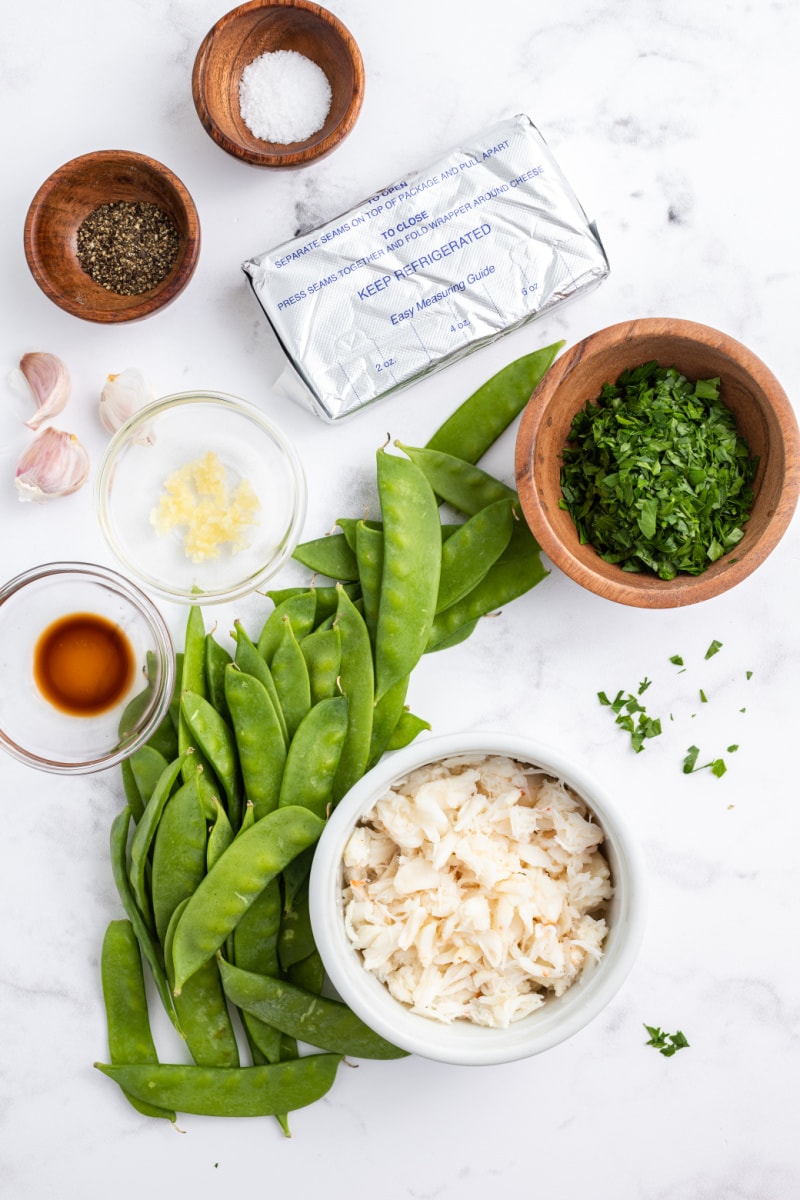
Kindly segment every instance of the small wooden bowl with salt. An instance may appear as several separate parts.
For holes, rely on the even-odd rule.
[[[278,168],[303,166],[330,153],[350,132],[359,116],[364,94],[364,65],[357,43],[343,24],[330,12],[309,0],[251,0],[223,16],[205,36],[196,56],[192,78],[193,99],[200,121],[213,140],[230,155],[256,166]]]

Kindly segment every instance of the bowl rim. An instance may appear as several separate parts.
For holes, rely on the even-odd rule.
[[[138,732],[109,753],[83,762],[69,762],[32,753],[8,737],[0,727],[0,745],[9,755],[25,765],[53,774],[66,775],[79,775],[95,773],[117,765],[128,758],[147,741],[167,714],[174,692],[177,671],[173,639],[165,619],[151,598],[131,580],[109,567],[86,561],[69,561],[65,560],[40,564],[19,573],[0,587],[0,609],[13,596],[31,584],[54,575],[74,575],[99,584],[124,596],[146,620],[157,642],[164,673],[158,701],[148,719]]]
[[[491,1065],[519,1060],[544,1051],[572,1036],[595,1018],[621,987],[634,964],[644,933],[646,921],[647,878],[642,852],[604,786],[565,753],[527,737],[490,730],[475,730],[426,738],[388,756],[356,783],[332,812],[315,851],[309,885],[310,916],[315,940],[329,980],[347,1005],[376,1032],[400,1048],[440,1062],[461,1065]],[[340,902],[342,852],[355,822],[393,782],[420,766],[449,757],[477,754],[506,755],[543,768],[571,785],[597,815],[604,830],[616,880],[618,912],[609,931],[606,950],[597,967],[583,974],[560,999],[503,1029],[489,1029],[458,1021],[448,1025],[407,1011],[361,963],[344,930]]]
[[[106,149],[87,152],[71,159],[54,169],[40,185],[30,202],[26,215],[23,233],[24,252],[29,269],[35,281],[44,294],[62,310],[77,318],[100,324],[126,323],[153,315],[171,303],[185,289],[195,272],[199,259],[201,244],[201,231],[198,212],[194,200],[182,180],[168,167],[158,160],[141,152],[119,149]],[[115,163],[143,168],[166,182],[177,197],[187,225],[186,247],[172,275],[154,289],[136,296],[118,296],[119,307],[87,312],[86,306],[66,295],[53,280],[53,273],[43,270],[36,250],[40,221],[53,195],[70,174],[90,163]],[[98,205],[104,202],[98,197]]]
[[[255,592],[281,569],[291,556],[302,532],[306,514],[308,487],[303,464],[295,447],[282,430],[251,402],[225,392],[200,388],[161,397],[138,410],[113,434],[102,455],[96,473],[94,487],[94,509],[106,544],[118,562],[138,578],[141,584],[161,599],[176,603],[202,606],[230,602]],[[116,461],[135,433],[163,412],[196,404],[212,404],[254,423],[277,444],[286,461],[295,485],[295,504],[289,531],[280,555],[237,584],[219,591],[197,592],[168,586],[164,581],[145,574],[138,565],[128,559],[117,544],[109,514],[109,497]]]
[[[788,528],[800,496],[800,432],[794,410],[783,387],[763,361],[752,350],[729,335],[710,326],[684,319],[647,317],[623,321],[594,332],[570,347],[554,362],[530,398],[521,418],[515,446],[515,471],[520,503],[527,522],[546,556],[574,582],[605,599],[635,607],[655,609],[679,607],[703,601],[724,593],[754,572],[777,545]],[[549,408],[563,381],[579,366],[609,351],[614,346],[627,341],[633,343],[652,336],[688,339],[728,356],[770,393],[771,407],[783,428],[786,466],[780,500],[761,539],[733,561],[726,557],[719,571],[712,568],[698,576],[680,575],[668,582],[651,575],[618,571],[619,578],[609,579],[606,573],[579,559],[554,529],[547,506],[535,482],[533,466],[538,434],[548,424]],[[597,555],[597,563],[608,568]]]
[[[365,69],[359,45],[347,26],[332,12],[311,0],[247,0],[220,17],[206,34],[197,50],[192,69],[192,93],[195,109],[203,127],[215,143],[229,155],[250,165],[265,168],[289,168],[303,166],[330,153],[353,129],[363,104],[365,88]],[[213,117],[207,105],[205,84],[207,67],[215,39],[220,31],[246,13],[269,8],[303,9],[336,31],[345,46],[352,63],[355,76],[354,93],[341,120],[324,139],[310,147],[300,143],[291,143],[301,148],[282,153],[272,149],[260,150],[233,142]],[[264,141],[265,148],[276,145]]]

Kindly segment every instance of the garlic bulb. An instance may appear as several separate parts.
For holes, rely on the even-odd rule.
[[[145,405],[155,400],[155,390],[139,369],[129,368],[120,373],[108,375],[100,397],[99,412],[100,420],[108,432],[114,433],[136,412]]]
[[[42,501],[71,494],[79,489],[89,476],[89,457],[84,447],[75,435],[47,427],[37,435],[18,460],[15,481],[21,501]]]
[[[18,371],[12,373],[12,383],[34,399],[37,411],[32,417],[25,422],[28,427],[36,431],[43,423],[62,411],[70,395],[71,383],[68,371],[64,363],[55,355],[43,352],[32,352],[24,354],[20,361]]]

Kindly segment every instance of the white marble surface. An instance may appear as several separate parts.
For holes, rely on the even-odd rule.
[[[211,0],[38,0],[6,11],[0,53],[4,198],[0,248],[0,375],[35,347],[61,354],[73,374],[74,394],[64,418],[97,460],[106,438],[96,419],[96,397],[107,372],[139,365],[164,393],[200,386],[230,391],[263,406],[299,445],[310,479],[308,537],[371,494],[373,452],[388,432],[418,442],[481,381],[519,354],[562,337],[570,343],[621,318],[668,314],[706,322],[742,340],[767,362],[793,398],[800,394],[797,324],[798,248],[792,124],[799,109],[797,58],[800,10],[794,2],[581,0],[563,6],[504,0],[480,7],[449,0],[334,0],[332,6],[361,44],[368,74],[365,107],[351,138],[328,160],[293,174],[259,172],[227,157],[205,134],[191,105],[190,72],[197,45],[226,7]],[[797,781],[800,530],[796,519],[769,561],[731,594],[686,611],[644,612],[614,606],[579,589],[557,572],[457,649],[425,660],[412,681],[411,704],[441,732],[481,726],[514,730],[574,751],[612,789],[646,851],[651,883],[649,925],[637,966],[608,1009],[573,1040],[527,1063],[469,1071],[414,1059],[342,1070],[328,1098],[293,1117],[294,1138],[286,1142],[272,1121],[181,1119],[184,1134],[139,1117],[91,1066],[107,1052],[97,958],[105,924],[121,913],[111,878],[106,839],[122,797],[116,772],[70,781],[39,774],[2,758],[0,1017],[0,1192],[10,1200],[64,1197],[275,1194],[464,1200],[551,1194],[637,1200],[790,1200],[800,1194],[797,849],[800,833]],[[340,211],[484,125],[518,111],[528,112],[543,132],[605,240],[613,271],[600,290],[336,429],[271,393],[282,359],[238,268],[242,259]],[[130,327],[93,327],[59,312],[34,285],[24,261],[21,232],[28,203],[45,176],[74,155],[112,146],[148,152],[180,174],[197,202],[203,229],[201,264],[186,294],[162,315]],[[91,489],[49,506],[18,505],[11,476],[25,436],[13,394],[0,384],[0,571],[3,577],[56,557],[109,561],[93,518]],[[636,757],[595,698],[598,689],[632,688],[647,674],[649,710],[665,717],[665,734]],[[725,778],[681,775],[681,758],[692,741],[715,753],[738,741]],[[643,1022],[683,1030],[692,1046],[668,1060],[644,1045]],[[218,616],[258,624],[269,605],[255,596]],[[512,478],[512,435],[491,454],[496,473]],[[667,659],[681,652],[691,669],[679,676]],[[724,650],[706,664],[702,655],[715,637]],[[184,614],[166,613],[179,639]]]

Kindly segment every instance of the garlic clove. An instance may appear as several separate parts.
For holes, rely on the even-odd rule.
[[[71,494],[79,489],[88,478],[89,470],[89,457],[82,444],[74,434],[46,427],[34,439],[17,461],[15,481],[21,501],[43,501]]]
[[[53,354],[41,352],[32,352],[24,354],[19,364],[19,371],[23,377],[36,405],[37,412],[24,423],[33,430],[38,430],[43,423],[62,411],[70,395],[71,383],[68,371],[63,361]]]
[[[109,374],[101,393],[99,407],[99,414],[101,422],[108,432],[114,433],[135,413],[144,406],[155,400],[155,389],[139,369],[129,368],[117,374]]]

